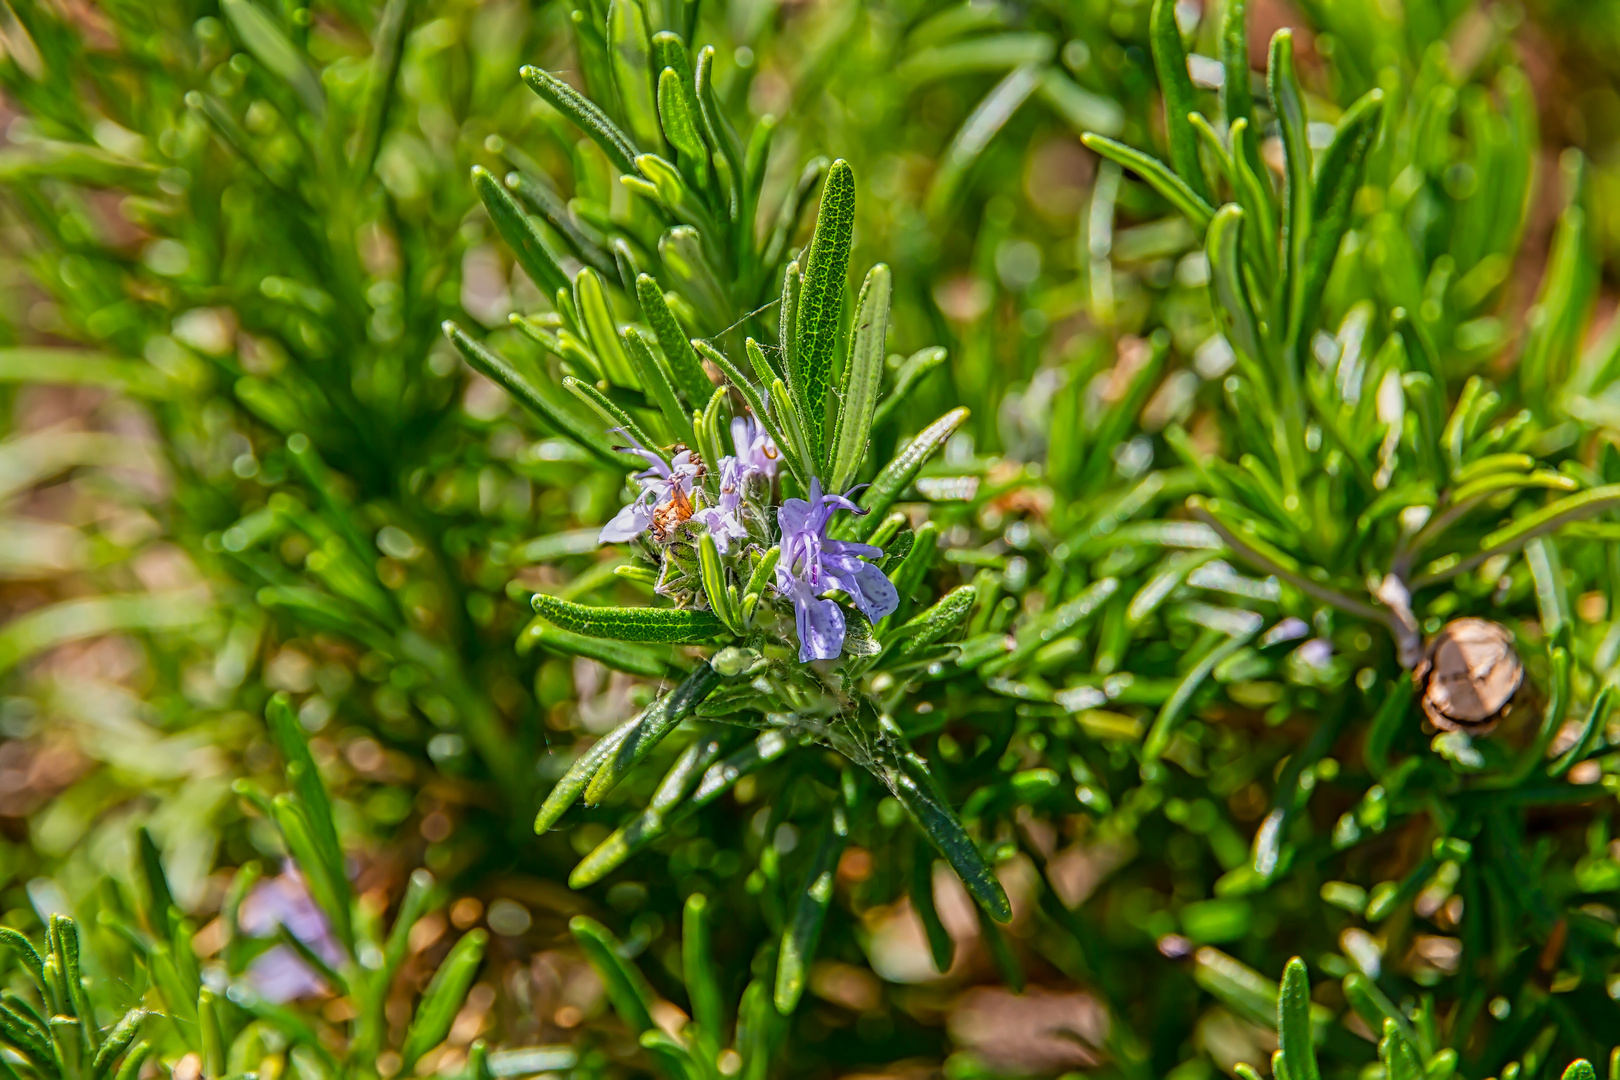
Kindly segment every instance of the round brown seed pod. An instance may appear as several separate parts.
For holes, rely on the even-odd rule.
[[[1424,712],[1436,727],[1448,731],[1489,732],[1505,716],[1523,682],[1523,667],[1508,630],[1495,622],[1466,616],[1447,623],[1430,642],[1425,655],[1413,672]]]

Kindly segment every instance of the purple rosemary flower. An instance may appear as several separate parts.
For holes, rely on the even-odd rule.
[[[762,475],[769,481],[774,480],[780,463],[780,454],[774,442],[757,419],[750,415],[735,417],[731,423],[731,433],[741,469],[742,480],[754,475]]]
[[[828,538],[826,531],[831,515],[839,509],[862,513],[845,495],[823,494],[819,480],[812,478],[809,500],[789,499],[777,510],[781,536],[781,557],[776,569],[776,589],[794,601],[801,662],[819,659],[833,659],[841,654],[845,637],[845,619],[835,601],[819,598],[823,592],[835,587],[844,591],[867,618],[873,622],[893,612],[898,606],[898,592],[880,569],[864,560],[882,555],[882,550],[874,545]]]
[[[745,464],[737,457],[725,456],[720,459],[720,489],[717,504],[696,511],[691,517],[703,525],[714,538],[717,550],[722,555],[728,553],[731,540],[745,540],[748,534],[741,517],[743,489],[746,478]]]
[[[695,483],[702,472],[702,465],[689,450],[683,450],[667,464],[656,454],[636,444],[622,449],[643,458],[650,464],[648,469],[633,476],[641,488],[637,497],[622,509],[602,530],[599,538],[602,543],[628,541],[653,527],[657,540],[663,541],[674,526],[692,516],[690,497]]]
[[[279,926],[283,926],[329,964],[337,968],[343,961],[342,949],[328,928],[326,918],[310,896],[304,881],[296,866],[289,861],[281,875],[259,882],[243,901],[239,913],[240,928],[251,937],[273,936]],[[333,990],[287,945],[276,945],[253,960],[247,971],[248,982],[261,997],[277,1004]]]

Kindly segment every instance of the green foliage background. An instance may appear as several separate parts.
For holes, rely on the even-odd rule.
[[[350,0],[0,0],[0,678],[0,920],[34,942],[8,937],[0,1065],[24,1080],[170,1076],[616,1075],[1246,1075],[1539,1077],[1584,1057],[1608,1072],[1620,1013],[1620,849],[1611,838],[1620,763],[1608,695],[1620,654],[1620,334],[1612,324],[1620,17],[1606,4],[1367,0],[1017,3]],[[716,650],[621,640],[563,605],[663,607],[629,550],[596,542],[633,469],[566,375],[660,435],[685,424],[617,375],[630,323],[675,362],[636,273],[651,274],[676,321],[752,383],[744,338],[779,348],[782,269],[818,237],[840,158],[853,176],[853,263],[826,371],[855,365],[856,279],[882,261],[894,285],[863,482],[931,430],[940,445],[898,489],[904,519],[870,518],[909,588],[870,668],[841,668],[882,718],[828,716],[731,694],[746,722],[787,732],[779,748],[700,708],[586,807],[542,803],[591,744],[715,656]],[[1513,631],[1527,673],[1517,712],[1489,736],[1424,727],[1409,674],[1421,642],[1457,616],[1489,617]],[[624,165],[518,71],[525,65],[557,74],[667,168],[623,185]],[[334,949],[243,921],[256,889],[294,864]],[[318,988],[286,1004],[255,992],[251,966],[273,945],[302,958]],[[951,823],[919,830],[892,781],[912,765],[911,750]],[[655,82],[668,59],[696,108],[690,136]],[[950,647],[900,663],[908,618]],[[966,891],[937,855],[995,870]],[[859,761],[840,723],[896,751]],[[657,835],[608,865],[622,827]],[[711,793],[698,776],[756,754]]]

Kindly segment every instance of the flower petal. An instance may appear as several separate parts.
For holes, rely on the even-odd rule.
[[[842,612],[834,601],[814,598],[806,587],[801,586],[795,594],[796,624],[800,642],[799,660],[803,662],[820,659],[834,659],[841,654],[845,636],[845,620]]]
[[[647,529],[651,523],[651,517],[644,502],[639,499],[623,507],[617,515],[603,527],[599,539],[601,543],[621,542],[630,540]]]
[[[875,621],[893,612],[898,606],[898,593],[894,586],[878,567],[850,556],[824,556],[822,562],[830,578],[851,597],[859,610],[870,620]]]

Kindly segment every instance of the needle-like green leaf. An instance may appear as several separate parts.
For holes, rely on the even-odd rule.
[[[1176,0],[1154,0],[1149,19],[1151,50],[1163,100],[1171,159],[1175,171],[1193,192],[1207,203],[1209,199],[1209,190],[1199,155],[1199,138],[1189,118],[1198,106],[1187,65],[1187,58],[1176,19]]]
[[[802,397],[807,414],[802,417],[811,452],[811,459],[824,469],[826,449],[825,418],[828,392],[831,387],[840,308],[846,283],[855,212],[855,182],[852,168],[841,159],[833,162],[824,185],[816,229],[804,261],[802,291],[797,305],[792,366],[789,370],[795,395]]]
[[[838,410],[830,458],[829,491],[844,491],[854,482],[864,458],[877,405],[884,366],[892,286],[889,268],[880,262],[867,274],[856,306],[850,344],[837,403]]]

